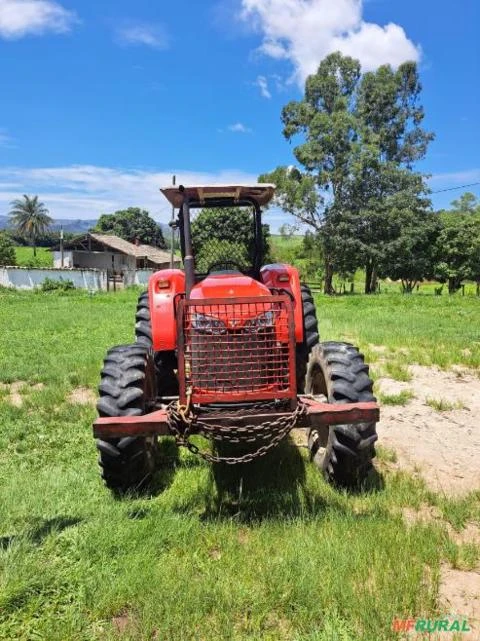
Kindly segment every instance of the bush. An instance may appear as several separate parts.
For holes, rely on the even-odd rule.
[[[250,265],[250,261],[248,256],[246,247],[241,243],[236,243],[226,240],[211,239],[203,244],[196,257],[196,268],[199,273],[204,273],[215,263],[230,263],[231,261],[244,269],[248,269]]]
[[[64,291],[76,289],[75,288],[73,281],[69,280],[58,280],[47,278],[41,283],[41,291],[47,292],[48,291]]]
[[[16,256],[14,246],[12,241],[6,233],[0,232],[0,266],[12,266],[16,265]]]

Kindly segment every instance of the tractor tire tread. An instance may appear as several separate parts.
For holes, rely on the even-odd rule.
[[[377,440],[376,425],[373,421],[368,423],[334,425],[329,428],[328,439],[325,448],[319,448],[320,440],[314,430],[310,430],[308,441],[312,459],[320,469],[327,481],[337,486],[351,489],[362,486],[373,467],[372,461],[375,456],[375,444]],[[311,375],[320,368],[326,384],[329,402],[334,403],[369,401],[376,401],[372,392],[373,384],[368,375],[368,367],[364,362],[364,356],[351,344],[329,341],[320,344],[312,350],[307,369],[307,392],[312,386]]]
[[[149,361],[152,357],[149,347],[137,344],[114,347],[107,353],[99,387],[100,395],[97,404],[97,409],[100,416],[124,416],[143,415],[146,410],[146,380],[149,367]],[[141,437],[125,437],[120,439],[97,439],[97,446],[102,477],[106,485],[115,493],[123,494],[128,491],[141,489],[151,477],[155,468],[156,439]]]

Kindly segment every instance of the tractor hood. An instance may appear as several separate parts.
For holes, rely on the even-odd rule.
[[[270,296],[271,294],[268,288],[251,277],[235,272],[225,272],[210,275],[192,288],[191,295],[191,299],[225,298]]]

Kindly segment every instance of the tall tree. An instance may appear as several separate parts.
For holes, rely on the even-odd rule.
[[[112,214],[104,214],[100,216],[95,227],[91,231],[99,233],[112,234],[130,242],[134,242],[138,239],[141,243],[156,246],[160,248],[165,248],[166,244],[163,235],[162,228],[150,216],[148,211],[135,207],[131,207],[124,210],[119,210]]]
[[[347,185],[351,172],[358,135],[358,123],[355,114],[355,94],[360,76],[360,62],[337,52],[326,57],[320,64],[317,72],[306,79],[304,98],[300,101],[293,101],[286,105],[282,111],[283,133],[288,142],[300,137],[300,143],[292,150],[303,171],[282,167],[260,178],[274,181],[277,185],[277,204],[309,226],[323,238],[323,249],[325,280],[324,293],[333,293],[333,276],[335,264],[337,234],[333,222],[347,205],[348,190]]]
[[[407,216],[409,212],[423,210],[429,207],[423,176],[413,171],[414,164],[423,158],[433,135],[420,127],[424,117],[423,108],[420,104],[421,86],[416,63],[406,62],[395,71],[388,65],[381,66],[376,71],[364,73],[358,87],[356,110],[362,144],[360,148],[352,182],[353,194],[350,201],[357,220],[353,230],[355,237],[359,239],[359,254],[365,269],[365,294],[375,290],[378,265],[382,258],[382,248],[395,238],[396,228],[395,219],[402,208]]]
[[[423,110],[419,103],[421,88],[415,63],[405,63],[395,72],[388,64],[373,72],[361,75],[359,61],[335,52],[321,62],[317,72],[306,79],[304,99],[287,104],[282,113],[284,135],[289,141],[299,138],[301,142],[292,150],[302,170],[282,167],[260,178],[277,183],[277,204],[314,229],[322,239],[325,265],[325,293],[331,293],[334,270],[348,272],[360,265],[366,268],[366,292],[373,291],[382,245],[391,241],[395,226],[390,226],[387,215],[392,207],[398,209],[398,192],[405,191],[403,198],[416,208],[428,206],[423,177],[411,171],[414,163],[423,157],[432,135],[421,128]]]
[[[36,248],[37,238],[45,233],[46,231],[53,222],[52,218],[50,218],[48,210],[43,203],[39,201],[38,196],[30,197],[24,194],[23,198],[12,201],[11,206],[12,208],[9,213],[10,221],[16,232],[28,241],[32,243],[34,256],[36,256]]]

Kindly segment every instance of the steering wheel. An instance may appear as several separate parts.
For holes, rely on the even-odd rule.
[[[207,273],[209,274],[213,271],[222,271],[231,269],[232,267],[237,270],[243,273],[244,267],[235,261],[233,260],[224,260],[215,262],[209,265]]]

